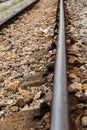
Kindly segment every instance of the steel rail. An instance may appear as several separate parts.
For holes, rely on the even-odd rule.
[[[15,16],[19,13],[21,12],[29,6],[33,4],[38,1],[40,0],[29,0],[27,3],[22,6],[23,5],[19,5],[22,3],[20,3],[16,5],[17,7],[16,6],[17,10],[16,10],[14,6],[11,7],[11,12],[12,10],[14,11],[9,13],[11,14],[8,13],[6,17],[3,17],[3,21],[1,18],[0,21],[0,27],[2,25]],[[9,11],[10,9],[6,10]]]
[[[68,108],[67,91],[67,86],[66,69],[66,63],[65,46],[65,32],[64,15],[64,11],[63,0],[60,0],[60,11],[59,26],[59,30],[58,45],[57,49],[56,64],[55,74],[54,83],[53,97],[52,108],[51,121],[51,125],[50,130],[69,130],[69,123],[68,112]]]

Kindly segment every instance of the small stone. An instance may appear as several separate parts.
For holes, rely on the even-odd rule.
[[[51,112],[47,112],[43,118],[45,122],[49,123],[50,113]]]
[[[30,128],[30,130],[36,130],[34,128]]]
[[[18,88],[19,82],[9,82],[9,86],[6,88],[8,92],[10,92],[14,93],[18,92]]]
[[[73,67],[73,70],[76,72],[80,71],[79,70],[79,68],[77,67]]]
[[[19,107],[23,107],[24,105],[24,99],[21,97],[20,96],[17,100],[16,105]]]
[[[87,64],[85,64],[86,69],[87,68]]]
[[[10,92],[14,93],[18,92],[18,87],[16,86],[12,86],[14,87],[11,86],[9,87],[7,87],[7,91]]]
[[[48,29],[44,29],[40,28],[40,31],[46,34],[47,32],[48,34]]]
[[[17,112],[18,111],[18,107],[17,106],[13,106],[10,108],[12,112]]]
[[[17,73],[15,76],[15,78],[19,78],[23,77],[23,74],[21,73]]]
[[[32,87],[33,85],[33,87],[38,85],[42,85],[41,84],[43,80],[41,79],[43,78],[41,73],[39,76],[39,74],[34,76],[33,75],[23,80],[20,85],[21,88],[25,88]]]
[[[1,109],[6,106],[6,103],[4,101],[0,101],[0,109]]]
[[[35,75],[35,71],[31,71],[30,74],[31,75]]]
[[[72,49],[74,52],[78,52],[79,51],[79,47],[78,46],[74,44],[72,47]]]
[[[26,104],[30,105],[30,104],[33,100],[32,96],[31,96],[27,95],[29,96],[24,97],[24,102],[25,106]]]
[[[75,110],[82,109],[85,107],[85,104],[81,103],[74,106],[71,106],[71,110]]]
[[[29,92],[26,90],[19,88],[19,92],[21,96],[26,97],[30,96],[29,95]]]
[[[76,92],[75,96],[79,98],[83,96],[83,95],[82,91],[77,91],[79,92]]]
[[[71,73],[69,75],[70,80],[71,79],[75,79],[77,76],[75,74]]]
[[[29,110],[29,106],[27,105],[25,105],[21,110],[21,111],[25,111]]]
[[[51,101],[52,99],[52,98],[53,93],[52,92],[48,92],[48,94],[47,92],[45,98],[47,101]]]
[[[6,56],[9,57],[11,57],[12,54],[9,50],[7,53],[6,51]]]
[[[0,64],[0,70],[2,70],[3,66],[4,65]],[[2,78],[0,75],[0,80]]]
[[[87,96],[87,90],[85,90],[84,95],[86,98]]]
[[[41,95],[41,91],[39,92],[35,95],[34,100],[38,100],[39,99]]]
[[[69,38],[67,41],[66,39],[66,44],[70,44],[71,42],[71,40]]]
[[[0,118],[4,115],[4,111],[0,111]]]
[[[37,128],[39,130],[39,129],[43,129],[44,127],[42,124],[40,125],[38,125]]]
[[[80,82],[83,84],[87,83],[87,79],[84,79]]]
[[[78,77],[77,76],[74,80],[74,82],[80,82],[80,78]]]
[[[77,61],[79,60],[75,57],[71,57],[69,60],[69,63],[72,64],[76,61]]]
[[[53,78],[54,75],[53,74],[49,74],[47,77],[47,80],[50,84],[52,82],[54,77]]]
[[[0,76],[0,82],[3,82],[4,80],[4,78]],[[0,69],[1,69],[1,68],[0,67]]]
[[[81,84],[77,82],[72,83],[74,84],[70,84],[68,88],[69,92],[76,92],[81,90]]]
[[[40,104],[44,101],[40,99],[41,100],[36,100],[35,102],[33,101],[30,105],[30,110],[36,109],[40,108]]]
[[[78,40],[79,36],[78,34],[74,34],[75,41],[76,40]]]
[[[10,105],[14,102],[13,99],[8,99],[7,102],[8,105]]]
[[[87,84],[82,84],[82,90],[87,90]]]
[[[82,64],[86,63],[85,62],[85,59],[83,58],[80,57],[82,56],[78,57],[79,62]],[[79,56],[79,55],[78,54],[78,56]],[[86,66],[85,65],[85,67],[86,67]]]
[[[87,127],[87,116],[83,116],[81,120],[82,121],[82,125],[83,127]]]
[[[86,69],[84,65],[80,67],[80,71],[84,71]]]
[[[37,91],[33,89],[31,93],[34,98],[37,93]]]

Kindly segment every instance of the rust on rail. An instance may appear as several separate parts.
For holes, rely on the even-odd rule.
[[[64,21],[64,13],[63,0],[60,0],[60,11],[59,26],[59,30],[58,45],[57,50],[56,65],[55,74],[54,83],[54,87],[53,98],[52,107],[51,122],[51,126],[50,130],[69,130],[69,123],[68,112],[68,108],[67,87],[66,65],[66,56],[65,51],[66,53],[65,48],[65,29],[64,24],[65,26]]]

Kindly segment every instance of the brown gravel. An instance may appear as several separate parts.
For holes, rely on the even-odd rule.
[[[14,125],[10,128],[9,124],[11,120],[8,119],[16,120],[11,117],[12,115],[9,117],[5,116],[19,111],[33,110],[32,111],[36,109],[40,109],[40,113],[43,118],[41,118],[45,124],[46,125],[41,126],[41,124],[36,128],[39,130],[44,129],[42,130],[47,130],[49,127],[50,105],[52,97],[53,77],[54,63],[56,51],[55,49],[48,51],[51,46],[55,41],[56,43],[57,36],[54,35],[54,30],[56,23],[56,14],[58,2],[57,0],[40,0],[31,10],[27,10],[14,21],[10,24],[5,27],[1,30],[0,39],[0,112],[1,126],[2,130],[5,128],[7,130],[13,130],[14,128],[15,123],[12,124]],[[3,124],[6,123],[6,118],[8,123],[7,129]],[[18,116],[14,118],[17,118],[16,124],[19,123],[19,116]],[[23,126],[17,130],[24,130]],[[26,128],[26,130],[31,128],[27,128]],[[33,130],[33,127],[30,129]],[[18,113],[15,115],[19,115]],[[37,116],[36,119],[38,118]],[[16,121],[11,121],[14,122]]]
[[[86,67],[87,59],[87,29],[86,31],[87,23],[86,25],[87,17],[87,1],[85,0],[68,0],[64,3],[66,3],[66,33],[67,41],[66,39],[67,53],[67,58],[68,82],[68,87],[70,99],[71,111],[71,116],[72,122],[74,122],[76,126],[75,130],[87,130],[87,65]]]

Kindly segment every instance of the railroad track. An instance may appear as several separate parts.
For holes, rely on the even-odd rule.
[[[5,0],[0,0],[0,3],[7,1]]]
[[[4,24],[5,23],[12,18],[25,9],[33,4],[39,0],[31,0],[27,1],[25,0],[21,2],[20,2],[17,4],[4,11],[4,14],[2,11],[0,17],[1,21],[0,19],[0,25]],[[5,7],[4,7],[2,8],[7,8]]]
[[[66,70],[66,61],[65,40],[65,30],[64,13],[63,0],[61,0],[60,3],[60,9],[59,26],[59,33],[58,42],[57,53],[55,74],[54,87],[53,100],[52,115],[51,126],[51,130],[58,130],[56,129],[63,130],[69,130],[69,126],[68,111],[68,103],[67,92],[67,88],[66,84],[67,86]]]
[[[12,43],[11,39],[18,43],[16,45],[13,43],[9,50],[8,48],[4,57],[7,61],[6,62],[7,66],[4,66],[4,69],[11,71],[15,69],[14,74],[9,72],[7,73],[7,77],[5,77],[4,84],[1,81],[1,85],[7,87],[3,90],[2,88],[2,93],[9,93],[8,97],[12,102],[10,95],[12,92],[17,99],[15,92],[22,96],[22,98],[19,97],[16,103],[11,103],[8,99],[9,103],[5,106],[0,106],[1,112],[4,112],[7,108],[9,111],[9,113],[13,113],[10,117],[7,112],[7,116],[4,121],[2,116],[1,120],[2,120],[1,126],[1,130],[7,129],[13,130],[14,126],[14,122],[19,122],[19,124],[16,124],[15,129],[21,130],[24,129],[29,130],[27,129],[34,130],[38,129],[47,130],[50,128],[50,130],[87,130],[87,100],[86,93],[87,89],[86,70],[86,45],[79,43],[80,40],[84,41],[85,39],[81,32],[82,37],[79,37],[77,26],[78,22],[78,14],[74,14],[77,12],[77,5],[80,6],[75,0],[76,5],[73,4],[73,0],[71,4],[69,0],[64,2],[63,0],[60,1],[59,27],[58,40],[57,55],[56,52],[56,44],[57,38],[57,29],[55,25],[56,20],[55,16],[57,11],[56,0],[52,4],[47,0],[50,6],[56,6],[56,11],[54,11],[52,16],[55,20],[51,19],[53,23],[49,23],[50,19],[44,23],[48,25],[48,23],[52,24],[51,26],[45,29],[41,28],[44,24],[41,24],[42,26],[37,25],[37,24],[31,21],[36,19],[41,22],[41,21],[37,19],[38,16],[37,14],[27,22],[27,20],[22,23],[19,21],[23,21],[22,16],[19,17],[13,25],[6,25],[5,29],[2,29],[1,38],[4,39],[5,46],[2,47],[8,47],[6,44]],[[21,42],[20,39],[20,34],[13,39],[15,31],[14,30],[13,34],[11,29],[16,29],[19,33],[20,28],[22,31],[21,25],[27,36],[27,38],[24,34]],[[15,48],[19,48],[16,51],[17,57],[20,57],[21,61],[19,59],[15,60],[17,64],[13,63],[15,61],[7,63],[8,60],[16,59],[10,52],[11,50],[15,51]],[[51,125],[49,127],[50,115],[50,107],[52,96],[52,90],[49,86],[53,87],[53,99],[52,106],[51,121]],[[34,11],[38,12],[39,7],[41,11],[40,5],[35,6],[35,10],[31,11],[30,17],[32,17]],[[28,54],[29,50],[26,47],[29,46],[30,49],[31,44],[29,45],[30,39],[33,44],[32,49],[33,49],[30,54]],[[54,75],[53,73],[54,69],[54,65],[55,59],[56,59],[56,65],[54,83],[54,88],[53,85],[53,79]],[[26,33],[24,24],[26,24],[29,31],[31,30],[32,35],[30,35],[28,31]],[[35,27],[39,26],[36,30],[37,30],[35,34],[32,28],[28,28],[28,26]],[[24,18],[29,17],[25,12],[23,19]],[[29,59],[31,61],[22,59],[23,55],[25,56],[25,59]],[[48,6],[48,11],[44,12],[46,15],[50,10]],[[26,49],[22,51],[21,45]],[[44,16],[42,19],[42,23],[45,21]],[[86,3],[85,0],[83,6],[86,7]],[[42,8],[44,7],[45,3],[41,4]],[[17,69],[21,70],[16,74],[16,73]],[[34,96],[31,98],[32,90]],[[24,126],[19,127],[22,122]],[[36,38],[36,33],[40,34]],[[39,45],[37,49],[36,41]],[[43,9],[40,14],[43,15]],[[33,23],[30,25],[27,23],[29,22]],[[77,31],[74,36],[74,30]],[[24,72],[22,72],[20,66],[21,66]],[[29,119],[29,125],[26,123]],[[44,42],[49,43],[47,46]],[[5,23],[10,17],[4,21]],[[32,40],[34,37],[35,35],[36,39]],[[23,63],[19,64],[22,60],[23,60]],[[7,31],[6,28],[11,28]],[[23,43],[27,42],[26,46]],[[40,42],[44,45],[40,45],[39,43]],[[5,126],[6,122],[9,125]],[[48,35],[49,29],[51,31]],[[81,52],[80,46],[83,50]],[[57,58],[54,57],[56,53]],[[25,114],[27,117],[23,118]],[[7,35],[8,32],[11,35]],[[30,70],[26,69],[30,67]],[[8,58],[5,57],[6,54]],[[39,62],[41,63],[39,67]],[[6,82],[6,78],[7,80],[9,82]],[[18,116],[21,117],[22,118],[18,118]],[[77,23],[74,21],[77,20]],[[73,20],[74,22],[74,27],[73,24]],[[29,34],[31,37],[28,37]],[[3,52],[3,49],[0,51]],[[26,54],[23,52],[26,51]],[[17,112],[17,115],[14,114]],[[23,32],[21,31],[21,35]],[[6,42],[6,38],[8,39]],[[35,41],[35,45],[33,42]],[[14,102],[16,101],[14,98]],[[9,110],[7,106],[9,106]],[[19,25],[16,24],[20,23]],[[23,38],[26,37],[24,40]],[[1,114],[4,115],[4,113]],[[64,16],[65,13],[65,18]],[[52,40],[51,38],[52,35]],[[39,124],[38,122],[39,119]],[[17,29],[18,26],[18,30]]]
[[[0,101],[0,108],[1,112],[0,121],[0,126],[1,130],[11,130],[16,129],[21,130],[25,129],[27,130],[42,129],[44,130],[49,128],[50,111],[52,95],[53,77],[54,65],[55,53],[56,55],[55,42],[58,36],[54,34],[57,33],[57,29],[55,28],[57,7],[58,1],[56,0],[52,0],[51,2],[48,0],[46,1],[40,1],[31,8],[29,7],[13,18],[12,18],[1,26],[0,33],[0,43],[1,41],[0,47],[1,59],[0,66],[1,64],[0,75],[1,82]],[[45,3],[47,2],[48,4]]]
[[[83,28],[85,28],[85,23],[86,17],[84,13],[85,12],[87,11],[86,9],[87,3],[86,1],[79,1],[82,3],[79,3],[75,1],[65,1],[65,6],[63,7],[64,4],[62,0],[60,2],[60,15],[59,20],[60,18],[59,27],[59,35],[57,55],[56,62],[55,78],[54,83],[54,89],[52,111],[51,126],[51,130],[58,130],[56,129],[65,130],[86,130],[87,128],[87,106],[86,108],[87,101],[87,97],[86,93],[87,89],[87,84],[86,73],[87,69],[85,65],[86,65],[86,43],[85,39],[87,35],[84,30]],[[67,88],[69,93],[68,98],[67,96]],[[66,19],[64,24],[64,13],[65,15],[65,19]],[[70,107],[70,113],[69,110],[69,105]],[[65,46],[66,46],[66,50],[65,51]],[[66,70],[66,65],[67,67],[67,71]],[[67,73],[67,77],[66,78],[66,73]],[[84,11],[82,11],[83,9],[84,7]],[[78,13],[79,11],[80,13],[80,14]],[[84,18],[84,23],[83,21]],[[65,27],[63,26],[66,25]],[[81,25],[80,23],[81,21]],[[81,26],[81,30],[80,28]],[[65,40],[66,37],[66,41]],[[67,87],[68,85],[68,89]]]

